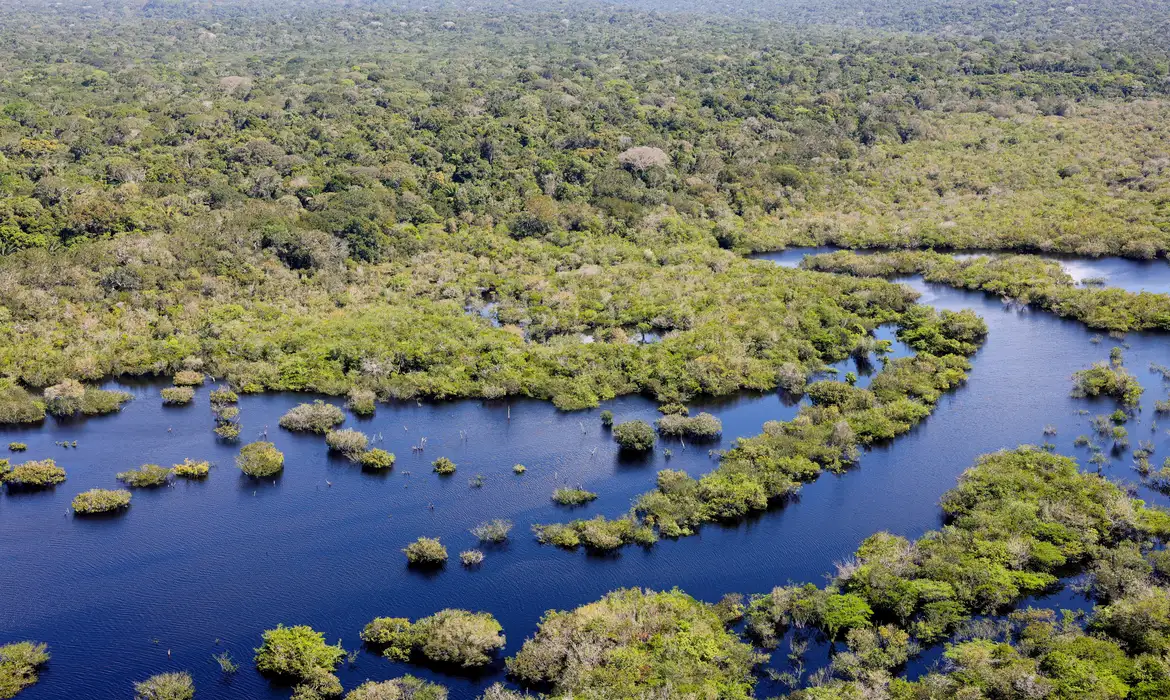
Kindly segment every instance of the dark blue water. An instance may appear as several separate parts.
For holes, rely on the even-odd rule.
[[[1071,372],[1108,357],[1110,341],[1094,345],[1083,326],[1047,314],[1005,307],[996,298],[910,281],[928,305],[974,309],[988,321],[990,337],[975,359],[968,385],[943,398],[934,416],[890,446],[866,452],[858,469],[807,485],[794,503],[735,527],[707,527],[697,536],[604,557],[539,547],[527,530],[534,523],[625,512],[665,465],[700,475],[718,464],[707,451],[727,448],[736,437],[755,435],[766,420],[790,420],[799,407],[779,394],[747,395],[693,407],[719,415],[725,427],[722,443],[698,446],[673,445],[669,463],[660,447],[648,460],[621,459],[594,411],[564,413],[535,401],[382,404],[372,421],[347,420],[399,456],[392,474],[375,476],[327,455],[322,438],[285,432],[276,426],[281,414],[307,397],[290,395],[247,396],[241,402],[244,442],[267,434],[286,455],[286,472],[272,484],[244,480],[232,463],[237,448],[215,442],[205,387],[192,407],[160,408],[156,386],[131,386],[137,398],[118,416],[0,431],[0,441],[27,441],[26,459],[53,457],[68,470],[68,481],[51,492],[0,496],[0,642],[30,638],[49,643],[53,658],[40,683],[21,694],[24,698],[126,698],[133,682],[166,670],[188,670],[195,676],[199,698],[288,698],[288,688],[274,687],[251,668],[251,656],[263,630],[279,624],[309,624],[350,649],[360,649],[359,631],[374,616],[420,617],[449,606],[488,611],[503,622],[512,654],[548,609],[572,608],[622,586],[675,587],[712,602],[728,592],[763,593],[776,584],[823,580],[866,536],[883,529],[913,538],[939,525],[938,498],[981,453],[1049,439],[1061,453],[1089,456],[1071,443],[1089,424],[1077,411],[1112,412],[1113,403],[1069,397]],[[105,521],[69,517],[71,496],[93,487],[116,488],[114,473],[147,462],[169,465],[187,458],[210,459],[217,465],[207,481],[136,493],[128,513]],[[483,568],[469,572],[454,562],[431,576],[407,570],[401,548],[420,535],[439,536],[452,554],[477,545],[467,528],[498,516],[517,523],[508,546],[489,550]],[[1166,336],[1132,334],[1125,362],[1147,387],[1140,423],[1129,425],[1133,439],[1155,439],[1160,457],[1170,453],[1166,430],[1150,431],[1153,401],[1168,394],[1159,377],[1146,371],[1149,361],[1170,364]],[[447,684],[454,698],[470,698],[490,682],[503,679],[502,664],[476,677],[455,676],[390,661],[363,650],[355,665],[338,671],[346,687],[411,672]],[[580,485],[601,494],[597,502],[569,512],[548,501],[554,487]],[[606,405],[620,420],[657,418],[653,402],[629,396]],[[459,472],[446,480],[432,474],[429,462],[441,455],[455,460]],[[227,649],[242,669],[225,679],[210,657]],[[1112,477],[1136,478],[1124,456],[1105,469]],[[763,680],[760,697],[784,690]],[[477,473],[485,477],[482,489],[467,484]],[[522,477],[511,473],[516,462],[529,467]],[[1164,503],[1167,499],[1142,489],[1142,497]],[[1051,423],[1058,434],[1046,438],[1041,431]],[[425,435],[425,453],[410,450]],[[53,444],[75,440],[76,450]]]

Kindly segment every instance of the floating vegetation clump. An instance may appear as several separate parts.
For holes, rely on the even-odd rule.
[[[244,474],[256,478],[262,478],[274,476],[282,471],[284,467],[284,455],[270,442],[259,441],[248,444],[242,447],[240,452],[236,459],[237,466]]]
[[[449,557],[446,549],[437,538],[420,537],[403,549],[409,564],[417,566],[439,566],[445,563]]]
[[[329,432],[332,428],[344,422],[345,418],[343,411],[336,406],[318,400],[311,403],[303,403],[291,409],[280,418],[279,425],[283,428],[292,431],[312,432],[322,434]]]
[[[130,491],[126,490],[91,489],[76,496],[72,502],[72,507],[75,514],[81,515],[109,513],[125,509],[130,505],[131,497]]]
[[[153,464],[146,464],[134,470],[125,471],[117,474],[117,479],[132,488],[156,488],[168,484],[172,475],[172,470]]]

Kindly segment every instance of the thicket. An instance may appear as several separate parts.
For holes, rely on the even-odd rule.
[[[423,680],[409,675],[383,682],[367,681],[345,694],[345,700],[447,700],[448,694],[446,688],[438,684]]]
[[[448,554],[446,549],[437,538],[420,537],[403,549],[409,564],[422,567],[433,567],[442,566],[447,560]]]
[[[146,464],[137,469],[125,471],[117,474],[116,478],[131,488],[157,488],[168,484],[174,471],[154,464]]]
[[[72,501],[72,509],[75,514],[79,515],[100,514],[118,511],[128,507],[131,500],[131,492],[126,490],[111,490],[95,488],[77,495]]]
[[[236,464],[243,473],[254,478],[263,478],[273,476],[281,472],[284,467],[284,455],[270,442],[254,442],[243,446],[236,458]]]
[[[192,700],[195,695],[195,689],[194,682],[190,674],[185,672],[170,672],[155,675],[144,681],[135,683],[135,700]]]
[[[50,657],[45,644],[25,641],[0,646],[0,699],[14,698],[20,691],[38,682],[38,670],[47,663]]]
[[[281,417],[279,423],[281,427],[294,431],[306,431],[324,434],[330,431],[346,419],[341,409],[334,405],[319,400],[312,403],[303,403],[291,409]]]
[[[489,612],[474,613],[463,610],[447,609],[412,623],[404,618],[377,618],[367,625],[361,633],[362,641],[380,647],[387,658],[400,661],[409,661],[417,655],[433,663],[446,664],[463,668],[475,668],[491,663],[496,652],[504,647],[505,641],[501,626]]]
[[[211,463],[207,461],[193,460],[189,458],[180,463],[174,465],[171,470],[174,475],[181,478],[196,480],[206,478],[209,474]]]
[[[654,429],[646,421],[635,420],[614,425],[612,429],[613,438],[623,450],[642,452],[652,449],[657,439]]]
[[[275,629],[264,631],[262,638],[262,645],[255,650],[255,664],[259,672],[297,681],[293,696],[301,700],[312,700],[340,695],[342,691],[341,683],[333,672],[346,653],[339,644],[330,647],[324,640],[324,635],[307,626],[286,627],[279,625]]]
[[[0,482],[6,485],[10,489],[40,489],[52,487],[64,482],[66,478],[66,471],[51,459],[31,461],[12,466],[7,459],[1,459],[0,464]]]

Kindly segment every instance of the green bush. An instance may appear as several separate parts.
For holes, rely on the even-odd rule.
[[[26,451],[28,447],[26,443],[18,442],[10,442],[8,445],[8,449],[13,452],[21,452]]]
[[[411,676],[407,675],[397,679],[379,682],[367,681],[345,695],[345,700],[447,700],[448,692],[445,687]]]
[[[325,643],[324,635],[307,626],[286,627],[278,624],[278,628],[264,631],[261,646],[255,650],[255,664],[259,672],[299,681],[304,688],[298,688],[298,692],[315,689],[337,689],[330,695],[338,695],[341,691],[340,683],[332,673],[346,653],[339,644],[333,647]]]
[[[261,441],[250,443],[242,447],[236,461],[238,468],[247,475],[256,478],[263,478],[273,476],[281,472],[284,467],[284,455],[277,449],[273,443]]]
[[[85,386],[73,379],[66,379],[61,382],[45,389],[44,394],[45,408],[50,414],[61,417],[76,415],[80,410],[82,398],[85,393]]]
[[[228,441],[235,441],[239,436],[241,431],[240,424],[233,422],[219,423],[214,430],[218,438]]]
[[[454,474],[456,471],[456,464],[446,457],[441,457],[432,462],[433,470],[437,474],[445,476]]]
[[[608,410],[603,410],[600,414],[600,418],[601,422],[604,427],[612,427],[614,419],[614,415],[612,411]]]
[[[552,496],[552,500],[559,505],[572,506],[579,506],[592,501],[598,497],[596,493],[576,488],[561,487],[554,490]]]
[[[329,431],[326,435],[326,443],[329,449],[333,452],[339,453],[353,460],[358,460],[362,454],[367,451],[368,437],[359,431],[350,429],[335,431]]]
[[[5,472],[0,473],[0,480],[10,488],[15,487],[30,489],[48,488],[63,483],[66,479],[66,472],[51,459],[32,461],[11,467]],[[8,460],[3,460],[6,464]]]
[[[348,392],[347,405],[354,414],[361,416],[371,416],[375,414],[376,410],[376,393],[370,390],[355,387]]]
[[[181,463],[174,465],[171,470],[175,476],[182,478],[195,480],[205,478],[209,475],[210,465],[209,461],[201,461],[193,460],[188,458]]]
[[[510,674],[526,684],[547,684],[555,696],[634,698],[667,694],[671,697],[719,698],[725,700],[749,700],[756,681],[753,670],[764,658],[726,628],[715,607],[698,601],[679,591],[659,592],[625,589],[608,593],[603,599],[567,612],[549,612],[543,618],[535,635],[506,663]],[[590,649],[588,654],[576,653],[581,649]]]
[[[50,657],[45,644],[25,641],[0,646],[0,698],[6,699],[15,697],[19,692],[37,682],[39,669],[48,662]]]
[[[691,418],[680,414],[667,414],[656,422],[657,429],[662,435],[672,437],[688,437],[698,440],[709,440],[718,437],[722,431],[722,423],[718,418],[707,412],[703,412]]]
[[[235,391],[227,388],[218,388],[211,391],[209,396],[210,400],[213,405],[219,405],[234,404],[238,402],[239,398]]]
[[[481,565],[485,559],[485,555],[482,551],[474,549],[466,550],[460,553],[460,561],[464,567],[473,567]]]
[[[38,422],[43,420],[46,412],[44,403],[11,380],[7,379],[0,379],[0,424],[13,424]]]
[[[1075,372],[1073,376],[1074,382],[1073,397],[1094,397],[1102,395],[1110,396],[1128,406],[1137,406],[1144,390],[1139,380],[1122,367],[1109,365],[1103,362],[1094,364],[1092,368]]]
[[[447,562],[448,554],[446,549],[437,538],[420,537],[403,549],[409,564],[419,566],[439,566]]]
[[[200,386],[204,383],[205,379],[204,375],[200,372],[189,370],[183,370],[174,375],[172,382],[175,386],[182,386],[193,387]]]
[[[377,618],[367,625],[361,635],[362,641],[383,647],[383,655],[395,660],[410,660],[416,653],[430,662],[466,668],[480,667],[491,663],[495,653],[505,645],[505,638],[500,625],[490,613],[474,613],[463,610],[447,609],[412,623],[403,618]]]
[[[379,448],[374,448],[368,450],[361,454],[358,460],[362,466],[368,469],[381,470],[389,469],[394,466],[396,459],[394,454]]]
[[[144,681],[135,683],[135,700],[193,700],[195,693],[195,688],[193,680],[189,673],[183,672],[170,672],[156,675]]]
[[[514,474],[519,475],[526,473],[527,469],[523,464],[517,464],[513,466],[512,470]]]
[[[280,426],[291,431],[302,431],[323,434],[328,432],[335,426],[341,424],[345,419],[343,411],[335,405],[318,400],[311,403],[300,404],[283,415],[279,421]]]
[[[482,542],[499,543],[506,542],[513,525],[512,521],[500,519],[490,520],[483,522],[470,530],[473,535]]]
[[[647,422],[639,420],[635,420],[615,425],[613,429],[613,436],[622,449],[632,451],[647,451],[653,448],[657,438],[655,431]]]
[[[120,411],[123,405],[133,399],[132,395],[126,392],[104,390],[89,388],[83,394],[80,405],[80,412],[84,415],[104,415]]]
[[[190,387],[168,387],[161,390],[161,394],[164,404],[169,405],[185,405],[191,403],[195,394],[195,390]]]
[[[82,515],[109,513],[127,508],[131,500],[131,493],[126,490],[92,489],[75,496],[72,502],[72,508],[75,514]]]
[[[146,464],[135,470],[130,470],[116,474],[117,479],[132,488],[156,488],[168,484],[173,471],[154,464]]]
[[[630,516],[610,520],[600,515],[588,520],[576,520],[566,524],[537,525],[533,528],[539,542],[569,549],[573,549],[581,545],[596,551],[610,551],[629,544],[648,546],[653,544],[658,540],[653,528],[639,522]]]

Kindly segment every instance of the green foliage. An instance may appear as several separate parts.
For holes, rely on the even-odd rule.
[[[512,469],[513,473],[517,475],[521,475],[525,473],[527,469],[524,465],[520,464],[515,464]]]
[[[282,471],[284,467],[284,455],[277,449],[273,443],[261,441],[250,443],[242,447],[236,458],[236,465],[244,474],[256,478],[264,478],[274,476]]]
[[[172,470],[153,464],[146,464],[137,469],[123,472],[117,474],[117,479],[132,488],[156,488],[168,484],[172,475]]]
[[[502,628],[490,613],[474,613],[463,610],[447,609],[413,623],[403,618],[377,618],[367,625],[361,635],[363,641],[383,648],[383,655],[395,660],[409,660],[416,654],[431,662],[466,668],[475,668],[491,663],[494,654],[506,644]]]
[[[86,415],[99,415],[117,412],[121,409],[122,405],[132,399],[131,395],[124,392],[103,390],[87,387],[71,378],[44,389],[45,411],[59,417],[70,417],[80,413]]]
[[[205,379],[204,375],[200,372],[189,370],[183,370],[174,375],[172,382],[175,386],[184,386],[193,387],[200,386],[204,383]]]
[[[144,681],[135,683],[135,700],[192,700],[195,695],[195,688],[193,680],[189,673],[183,672],[170,672],[155,675]]]
[[[20,691],[38,682],[38,670],[48,662],[50,657],[45,644],[25,641],[0,646],[0,698],[7,700],[16,696]]]
[[[38,400],[30,393],[9,379],[0,379],[0,424],[7,423],[12,424],[38,422],[45,418],[45,407],[43,402]]]
[[[664,693],[680,697],[712,697],[745,700],[751,698],[755,680],[752,670],[763,658],[724,627],[722,619],[712,605],[699,602],[679,591],[658,592],[624,589],[610,593],[600,600],[567,612],[549,612],[543,618],[536,634],[507,662],[509,673],[527,684],[550,684],[553,694],[580,697],[646,697]],[[591,649],[589,654],[576,653],[581,648]]]
[[[722,432],[722,423],[717,417],[705,412],[701,412],[697,416],[689,417],[678,414],[671,414],[665,415],[654,424],[662,435],[672,437],[687,437],[697,440],[709,440],[717,438]]]
[[[376,410],[376,393],[370,390],[355,387],[348,392],[347,405],[351,411],[360,416],[371,416],[375,414]]]
[[[436,473],[442,476],[446,476],[454,474],[456,470],[456,464],[446,457],[440,457],[432,462],[433,470]]]
[[[288,430],[313,432],[321,434],[325,434],[344,421],[345,417],[341,409],[336,406],[319,400],[312,403],[301,403],[283,415],[279,422],[280,426]]]
[[[131,491],[123,490],[92,489],[75,496],[72,502],[73,512],[78,515],[103,514],[123,510],[129,506],[131,499]]]
[[[169,405],[185,405],[191,403],[195,394],[195,390],[190,387],[168,387],[161,390],[161,394],[164,404]]]
[[[410,565],[430,567],[443,565],[447,560],[448,554],[446,549],[437,538],[420,537],[403,549]]]
[[[1128,406],[1137,406],[1144,389],[1139,381],[1123,367],[1100,363],[1095,363],[1092,368],[1075,372],[1073,376],[1074,386],[1073,397],[1094,397],[1103,395],[1110,396]]]
[[[4,483],[8,488],[33,489],[49,488],[64,482],[66,478],[66,471],[51,459],[31,461],[10,467],[5,471],[0,468],[0,483]],[[7,465],[7,460],[2,461]]]
[[[20,442],[10,442],[8,445],[8,449],[13,452],[21,452],[26,451],[28,447],[26,443]]]
[[[612,411],[608,410],[603,410],[600,414],[600,418],[601,422],[604,427],[612,427],[614,419],[614,415]]]
[[[513,526],[512,522],[508,520],[498,519],[483,522],[470,530],[471,534],[475,536],[480,542],[497,543],[502,543],[506,541]]]
[[[226,388],[218,388],[211,391],[209,396],[210,400],[213,405],[224,405],[237,403],[239,399],[238,395],[230,389]]]
[[[583,545],[594,551],[610,551],[632,543],[647,546],[654,544],[657,540],[657,536],[652,528],[629,516],[610,520],[600,515],[588,520],[576,520],[566,524],[537,525],[533,528],[539,542],[570,549]]]
[[[373,448],[361,453],[358,459],[363,468],[378,470],[383,470],[390,469],[394,466],[396,459],[394,454],[379,448]]]
[[[657,439],[654,429],[645,421],[636,420],[613,425],[613,436],[616,442],[625,450],[643,452],[652,449]]]
[[[362,455],[368,451],[368,437],[360,431],[348,429],[337,431],[329,431],[326,435],[326,443],[330,450],[341,454],[355,461],[359,461]]]
[[[559,505],[572,506],[579,506],[597,499],[597,494],[586,490],[575,488],[561,487],[554,490],[552,496],[552,500]]]
[[[341,687],[333,672],[337,665],[346,654],[340,645],[330,646],[324,640],[324,635],[307,626],[286,627],[280,625],[263,633],[261,646],[255,650],[255,663],[259,672],[295,680],[300,683],[293,697],[310,698],[316,696],[340,695]]]
[[[470,550],[466,550],[460,553],[460,561],[463,566],[469,568],[478,566],[482,564],[485,558],[484,553],[480,550],[472,549]]]
[[[448,692],[444,686],[407,675],[400,678],[383,682],[366,681],[345,695],[345,700],[447,700]]]

